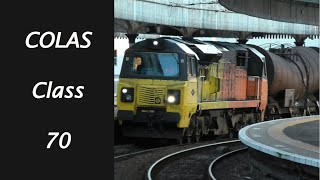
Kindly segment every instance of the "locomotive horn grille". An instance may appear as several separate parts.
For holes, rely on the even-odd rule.
[[[164,88],[159,88],[143,86],[139,86],[138,89],[138,104],[141,105],[164,105],[164,100],[166,89]],[[159,100],[160,98],[160,102]]]

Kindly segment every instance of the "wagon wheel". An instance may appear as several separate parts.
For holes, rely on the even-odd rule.
[[[207,137],[213,139],[217,138],[215,136],[215,135],[214,131],[210,131],[209,129]]]
[[[195,142],[199,143],[198,142],[200,141],[201,133],[200,131],[199,133],[195,134]]]
[[[184,144],[183,143],[183,137],[178,137],[177,139],[177,143],[180,145]]]
[[[243,127],[238,123],[239,122],[235,123],[234,127],[231,129],[230,129],[228,133],[230,139],[231,138],[237,138],[238,136],[238,134],[239,130]]]
[[[190,144],[192,139],[191,140],[191,136],[187,136],[187,143]]]
[[[195,134],[196,126],[196,119],[195,115],[192,115],[190,119],[189,125],[186,131],[186,135],[187,143],[190,144],[192,140],[192,136]]]
[[[234,129],[230,129],[228,133],[230,139],[231,138],[237,138],[238,136],[238,131]]]
[[[202,126],[197,118],[195,118],[195,129],[194,127],[195,131],[194,129],[195,142],[199,142],[202,134]]]

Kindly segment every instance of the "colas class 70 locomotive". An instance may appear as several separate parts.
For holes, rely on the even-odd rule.
[[[124,137],[176,138],[180,143],[185,139],[189,142],[193,140],[199,141],[200,137],[206,135],[229,135],[233,138],[241,128],[249,124],[270,119],[307,115],[318,114],[319,110],[319,54],[315,49],[304,47],[274,49],[272,53],[257,46],[222,42],[207,42],[194,39],[176,38],[160,38],[156,39],[149,39],[136,43],[125,51],[117,92],[118,119]]]

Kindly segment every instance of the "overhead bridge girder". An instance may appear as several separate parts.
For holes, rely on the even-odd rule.
[[[318,26],[319,24],[319,0],[298,0],[294,1],[290,0],[258,0],[260,1],[254,0],[217,0],[221,5],[232,11],[239,13],[261,18],[279,21],[294,23],[306,24]]]
[[[319,26],[294,23],[282,22],[271,20],[263,19],[243,14],[233,12],[229,10],[217,3],[201,3],[197,0],[182,0],[178,2],[172,2],[165,0],[114,0],[114,18],[119,19],[139,22],[147,24],[152,24],[199,29],[204,30],[234,31],[241,32],[269,33],[280,34],[288,34],[295,35],[293,34],[308,35],[319,35]]]

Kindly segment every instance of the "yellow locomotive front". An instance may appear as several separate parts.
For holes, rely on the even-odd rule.
[[[117,116],[122,129],[123,136],[136,137],[163,138],[176,138],[182,135],[182,128],[188,127],[190,116],[196,111],[197,103],[197,83],[196,79],[197,63],[197,58],[195,54],[189,54],[185,46],[174,43],[164,39],[159,39],[155,40],[148,40],[137,43],[128,49],[125,53],[119,80],[117,92],[117,100],[118,112]]]

